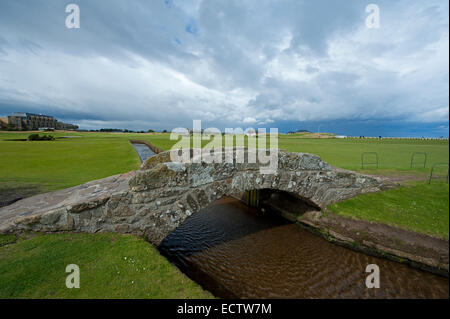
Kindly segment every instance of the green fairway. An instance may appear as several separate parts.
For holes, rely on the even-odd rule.
[[[142,239],[132,236],[102,233],[104,234],[55,234],[51,235],[35,234],[31,239],[19,239],[17,243],[1,246],[9,240],[5,235],[0,236],[0,298],[174,298],[178,299],[193,298],[211,298],[211,295],[189,279],[160,255],[158,251]],[[80,288],[68,289],[65,284],[68,274],[65,270],[68,264],[75,264],[79,266],[80,272]]]
[[[125,136],[114,134],[58,133],[51,133],[54,137],[67,136],[83,136],[79,138],[66,138],[53,141],[5,141],[5,139],[16,139],[25,138],[31,133],[0,133],[0,189],[28,185],[40,185],[43,191],[47,191],[65,188],[81,184],[88,181],[106,177],[139,168],[140,162],[135,150],[129,142],[133,135]]]
[[[280,138],[279,147],[290,151],[311,153],[319,155],[324,160],[335,166],[352,170],[361,170],[361,154],[364,152],[374,152],[378,153],[379,161],[379,170],[382,174],[383,170],[394,172],[396,171],[406,171],[419,174],[428,172],[433,163],[444,162],[448,163],[449,157],[448,151],[449,147],[448,141],[444,141],[436,140],[432,141],[418,140],[392,140],[386,139],[382,140],[366,139],[302,139]],[[411,170],[410,167],[411,157],[414,152],[427,152],[427,164],[425,169],[417,167]],[[371,171],[377,171],[374,165],[371,165],[366,168]],[[421,162],[418,156],[414,162]],[[373,162],[373,157],[368,159]]]

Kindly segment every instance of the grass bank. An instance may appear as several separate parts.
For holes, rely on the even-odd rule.
[[[16,243],[6,244],[17,240],[11,236],[0,236],[0,298],[174,298],[178,299],[193,298],[212,298],[212,295],[193,282],[172,265],[151,245],[142,239],[132,236],[105,233],[99,234],[84,234],[73,233],[47,235],[34,233],[32,238],[19,238]],[[68,289],[65,284],[66,278],[69,274],[64,271],[69,264],[77,264],[80,269],[80,289]]]
[[[442,182],[438,182],[430,184],[417,182],[411,185],[398,187],[398,188],[383,192],[366,194],[332,205],[327,208],[330,212],[346,217],[353,218],[381,223],[405,229],[439,237],[448,240],[449,238],[449,184]]]

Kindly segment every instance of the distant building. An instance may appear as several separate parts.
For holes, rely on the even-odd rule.
[[[52,128],[56,128],[57,121],[54,117],[45,115],[32,114],[30,113],[16,112],[9,116],[8,117],[8,123],[16,129],[21,130],[37,130],[40,128],[45,127]]]
[[[59,122],[58,120],[56,129],[59,130],[77,130],[79,127],[76,125],[65,123]]]
[[[47,129],[68,130],[74,130],[78,129],[78,126],[57,121],[57,119],[52,116],[45,115],[20,112],[16,112],[9,116],[8,117],[8,123],[11,128],[18,130],[37,130],[45,128]]]
[[[0,129],[7,129],[8,127],[8,118],[0,118]]]

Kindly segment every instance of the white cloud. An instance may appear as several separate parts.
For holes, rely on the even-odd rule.
[[[244,118],[242,122],[246,124],[252,124],[257,122],[258,121],[254,118],[250,117],[245,117],[247,118]]]
[[[142,128],[146,126],[167,128],[190,125],[193,118],[228,126],[241,123],[262,125],[285,121],[312,121],[346,119],[378,119],[429,122],[448,122],[448,60],[449,54],[448,1],[380,1],[382,25],[380,29],[366,29],[365,24],[365,5],[360,1],[269,1],[171,1],[169,6],[162,2],[137,0],[131,4],[113,0],[105,7],[94,1],[81,4],[82,28],[76,32],[64,28],[63,4],[50,1],[35,1],[27,7],[21,2],[0,2],[0,29],[9,31],[0,35],[0,106],[11,102],[41,111],[43,106],[80,115],[73,119],[89,127],[112,123],[117,126]],[[16,19],[29,22],[19,26]]]

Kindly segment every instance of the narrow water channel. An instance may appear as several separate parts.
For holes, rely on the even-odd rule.
[[[138,154],[142,163],[146,161],[149,158],[155,155],[156,155],[147,145],[138,143],[132,143]]]
[[[370,256],[335,245],[275,215],[263,214],[257,210],[248,207],[234,198],[226,197],[214,203],[208,208],[190,217],[164,240],[159,248],[160,252],[188,276],[218,297],[225,298],[449,298],[449,279],[385,259]],[[370,264],[377,264],[380,269],[380,289],[369,289],[365,287],[366,266]]]

